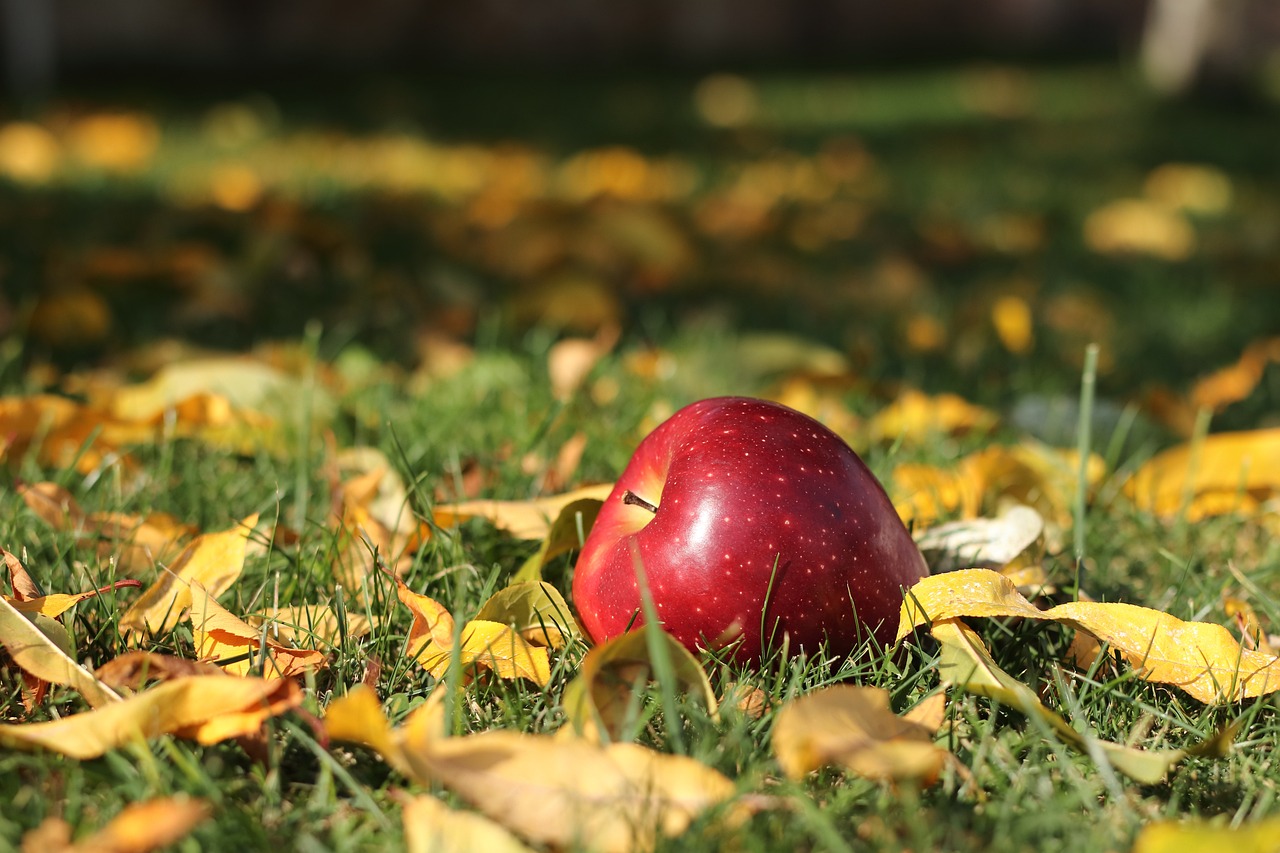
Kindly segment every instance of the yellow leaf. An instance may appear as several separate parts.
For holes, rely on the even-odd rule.
[[[506,624],[473,619],[461,628],[458,649],[454,649],[454,620],[445,608],[433,599],[413,592],[397,578],[397,595],[415,615],[411,626],[407,653],[436,678],[443,678],[456,654],[464,673],[477,666],[485,668],[506,679],[524,678],[544,687],[550,680],[550,667],[547,649],[533,646]]]
[[[893,471],[888,486],[898,512],[903,519],[924,527],[947,513],[958,512],[964,518],[977,517],[984,504],[997,505],[1004,501],[1013,501],[1033,507],[1055,531],[1069,526],[1078,480],[1079,458],[1075,451],[1060,450],[1026,440],[1019,445],[990,447],[966,456],[949,469],[911,463],[900,465]],[[1089,489],[1095,487],[1105,474],[1105,464],[1098,454],[1090,454],[1086,474]]]
[[[153,634],[168,631],[180,621],[183,613],[191,604],[190,583],[201,583],[214,597],[227,590],[239,576],[243,568],[248,539],[259,519],[256,512],[229,530],[201,535],[187,546],[168,570],[164,571],[154,585],[145,591],[120,619],[120,631],[125,634]]]
[[[163,366],[147,382],[117,389],[111,401],[110,410],[117,419],[128,421],[147,422],[162,418],[167,410],[198,394],[215,395],[224,399],[235,409],[263,410],[278,405],[280,399],[295,394],[297,380],[276,368],[250,357],[231,356],[179,361]]]
[[[294,681],[239,678],[220,674],[176,679],[123,700],[106,704],[98,709],[48,722],[0,726],[0,746],[13,749],[43,749],[81,760],[95,758],[135,740],[172,733],[193,738],[204,745],[258,730],[265,718],[282,713],[302,703],[302,691]]]
[[[128,805],[102,829],[74,844],[70,842],[71,827],[60,818],[50,817],[23,838],[23,853],[145,853],[177,843],[210,816],[210,807],[203,801],[180,797],[154,799]]]
[[[627,717],[637,684],[652,680],[655,669],[650,653],[646,630],[640,629],[621,635],[591,649],[583,660],[579,674],[565,689],[562,699],[565,715],[578,735],[597,742],[622,740],[625,726],[631,722]],[[664,632],[659,634],[674,668],[674,675],[683,687],[703,701],[712,717],[716,716],[718,703],[708,678],[700,663],[680,642]]]
[[[442,527],[453,526],[472,518],[484,518],[500,529],[519,539],[539,540],[546,538],[551,529],[551,523],[567,505],[582,499],[594,499],[603,502],[612,491],[612,484],[601,484],[581,488],[567,493],[525,501],[479,500],[437,505],[434,512],[436,524]]]
[[[661,754],[631,743],[603,747],[585,740],[529,735],[508,731],[490,731],[463,737],[442,737],[428,733],[430,717],[414,721],[417,711],[401,729],[390,729],[371,690],[359,688],[331,705],[324,721],[331,737],[363,743],[379,751],[395,768],[424,784],[441,784],[487,816],[531,843],[567,848],[584,845],[604,853],[651,849],[659,836],[678,836],[699,813],[731,797],[735,787],[725,776],[690,758]]]
[[[1154,784],[1162,780],[1171,768],[1189,755],[1224,755],[1235,733],[1235,727],[1228,727],[1214,736],[1187,750],[1144,751],[1088,737],[1076,731],[1065,720],[1042,704],[1032,689],[1000,669],[977,634],[958,620],[946,620],[933,624],[933,634],[941,645],[939,672],[943,680],[969,692],[988,697],[1041,721],[1069,745],[1090,755],[1098,750],[1115,769],[1144,784]]]
[[[960,434],[974,431],[985,432],[996,424],[997,416],[989,410],[972,404],[953,394],[929,396],[917,391],[908,389],[900,394],[894,402],[879,411],[867,424],[868,435],[872,441],[903,441],[910,444],[921,444],[940,434]]]
[[[41,185],[54,176],[62,156],[60,147],[54,135],[40,125],[28,122],[14,121],[0,127],[0,174],[16,182]]]
[[[992,307],[991,318],[998,337],[1006,350],[1015,355],[1024,355],[1031,350],[1034,343],[1034,333],[1031,309],[1026,299],[1018,295],[1008,294],[997,298]]]
[[[476,615],[476,619],[508,625],[530,644],[560,649],[571,639],[579,635],[578,627],[567,603],[556,588],[543,581],[525,581],[512,584],[497,592],[484,603]]]
[[[230,675],[246,675],[255,670],[268,677],[287,678],[327,666],[326,656],[317,650],[292,648],[269,638],[269,629],[262,631],[254,629],[227,611],[197,582],[190,585],[191,602],[190,611],[194,642],[201,659],[217,663],[223,660],[242,658],[221,667]],[[266,642],[266,662],[262,660],[261,645],[264,632],[268,635]]]
[[[599,498],[584,498],[570,502],[559,509],[554,522],[543,539],[538,551],[531,555],[512,578],[512,584],[524,581],[541,581],[543,567],[552,559],[581,547],[596,518],[603,503]]]
[[[423,794],[404,803],[402,815],[407,853],[454,853],[458,851],[483,851],[487,853],[533,853],[530,849],[500,825],[480,815],[448,808],[439,798]]]
[[[80,692],[90,704],[96,707],[118,701],[120,697],[74,660],[66,651],[27,616],[20,612],[4,598],[0,596],[0,641],[16,665],[25,672],[45,682],[70,686]],[[65,632],[60,623],[48,619],[47,628]]]
[[[819,690],[789,702],[779,711],[773,732],[773,745],[777,760],[788,777],[798,780],[822,766],[841,765],[857,775],[879,780],[894,781],[916,780],[928,785],[936,780],[948,753],[933,744],[933,732],[926,726],[895,715],[890,709],[888,691],[873,687],[842,685]]]
[[[1135,840],[1131,853],[1220,853],[1225,850],[1234,853],[1274,853],[1278,848],[1277,841],[1280,837],[1280,817],[1270,817],[1236,828],[1214,821],[1203,820],[1171,821],[1158,821],[1144,827]]]
[[[1019,617],[1056,622],[1090,634],[1124,657],[1143,680],[1177,686],[1203,703],[1217,703],[1261,696],[1280,690],[1280,659],[1242,648],[1223,626],[1209,623],[1186,622],[1161,611],[1124,603],[1068,602],[1041,612],[1017,592],[1012,582],[997,573],[981,568],[938,575],[923,579],[908,591],[902,609],[898,637],[903,638],[919,625],[964,617]]]
[[[1143,465],[1125,485],[1126,493],[1139,509],[1168,517],[1186,509],[1188,520],[1197,520],[1206,515],[1235,511],[1280,494],[1280,428],[1212,434],[1197,442],[1182,444],[1162,452]]]
[[[1185,163],[1167,163],[1153,169],[1144,182],[1144,195],[1172,210],[1181,210],[1206,215],[1221,214],[1231,206],[1233,191],[1231,178],[1218,168],[1205,165]]]
[[[1118,199],[1090,213],[1084,224],[1084,240],[1091,250],[1104,254],[1145,254],[1170,261],[1185,260],[1196,247],[1196,233],[1190,224],[1179,212],[1145,199]]]

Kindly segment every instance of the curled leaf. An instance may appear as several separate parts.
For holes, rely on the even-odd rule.
[[[636,686],[651,679],[655,670],[646,630],[640,629],[621,635],[591,649],[583,660],[579,674],[565,689],[562,701],[567,719],[579,735],[594,741],[616,741],[624,738]],[[678,641],[663,631],[659,635],[674,668],[674,674],[680,685],[702,700],[712,715],[716,715],[718,703],[708,678],[698,660]]]
[[[1234,727],[1229,727],[1190,749],[1144,751],[1088,737],[1078,732],[1061,717],[1043,705],[1032,689],[1000,669],[977,634],[958,620],[944,620],[933,625],[933,634],[942,646],[939,671],[943,680],[969,692],[991,698],[1043,723],[1068,745],[1090,755],[1095,747],[1116,770],[1143,784],[1154,784],[1162,780],[1170,769],[1189,755],[1224,755],[1234,736]]]
[[[436,678],[443,678],[456,656],[464,672],[480,667],[490,670],[500,677],[508,679],[524,678],[544,687],[550,680],[550,665],[546,648],[533,646],[521,635],[505,624],[477,619],[463,625],[455,648],[453,616],[431,597],[412,592],[400,579],[396,579],[398,597],[414,614],[408,645],[408,654]]]
[[[61,623],[43,616],[29,616],[20,612],[4,598],[0,596],[0,642],[8,652],[14,663],[26,673],[44,682],[70,686],[79,691],[91,705],[98,707],[119,701],[120,697],[74,659],[74,650],[70,648],[70,639]]]
[[[120,619],[121,633],[146,634],[161,633],[171,629],[181,620],[183,612],[191,605],[190,583],[201,583],[214,596],[221,594],[240,576],[246,558],[248,538],[258,520],[258,514],[253,514],[229,530],[201,535],[187,546],[168,570],[163,572],[153,586],[146,590]]]
[[[550,584],[538,580],[515,583],[497,592],[484,603],[477,614],[476,619],[508,625],[532,645],[560,648],[579,634],[577,625],[563,596]]]
[[[538,549],[523,565],[512,578],[512,585],[524,581],[541,581],[543,569],[548,562],[561,555],[581,547],[603,504],[600,498],[583,498],[572,501],[561,508]]]
[[[1175,685],[1203,703],[1215,703],[1253,698],[1280,690],[1280,659],[1242,648],[1225,627],[1210,623],[1186,622],[1161,611],[1124,603],[1070,602],[1042,611],[1023,598],[1010,580],[990,570],[972,569],[924,578],[908,591],[902,607],[898,636],[901,640],[918,625],[969,616],[988,617],[1014,616],[1055,622],[1083,631],[1107,644],[1133,667],[1135,674],[1146,681]]]
[[[190,591],[192,599],[190,616],[195,644],[200,658],[220,665],[228,674],[245,675],[255,670],[269,677],[288,678],[328,665],[325,655],[317,650],[294,648],[272,639],[268,629],[254,629],[221,606],[199,583],[192,583]]]

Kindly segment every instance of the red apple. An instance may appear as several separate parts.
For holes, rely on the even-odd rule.
[[[641,563],[664,628],[691,649],[733,646],[734,658],[757,663],[789,635],[789,650],[815,652],[823,642],[830,653],[846,655],[871,635],[883,645],[893,641],[904,590],[928,573],[925,562],[879,482],[843,440],[815,420],[785,406],[751,398],[727,397],[699,401],[678,411],[643,440],[600,511],[577,561],[572,594],[584,627],[595,642],[603,642],[643,622],[636,564]]]

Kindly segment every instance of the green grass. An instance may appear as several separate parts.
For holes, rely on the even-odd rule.
[[[869,219],[854,239],[810,252],[785,237],[806,202],[783,203],[770,230],[737,245],[691,236],[698,258],[664,282],[634,256],[574,261],[618,292],[623,343],[597,366],[583,394],[557,402],[545,371],[546,352],[563,330],[521,319],[520,300],[543,276],[505,266],[507,244],[482,250],[428,227],[463,215],[453,203],[328,185],[295,197],[302,222],[262,238],[262,211],[238,214],[177,206],[163,194],[167,174],[201,153],[196,110],[174,99],[151,100],[167,138],[152,167],[137,178],[104,183],[75,175],[42,190],[0,184],[0,243],[12,326],[0,334],[0,391],[27,394],[96,364],[121,365],[134,347],[171,332],[216,345],[305,336],[324,362],[368,361],[371,373],[339,390],[330,429],[338,446],[370,444],[383,450],[410,488],[411,509],[425,519],[439,489],[452,490],[472,466],[486,473],[486,496],[533,497],[540,483],[520,465],[528,453],[550,459],[578,431],[588,436],[576,482],[612,480],[656,416],[705,395],[771,393],[779,376],[745,358],[737,343],[745,331],[780,330],[831,346],[848,356],[858,380],[835,390],[847,410],[871,414],[904,382],[982,402],[1010,415],[1021,400],[1076,398],[1084,347],[1093,333],[1105,343],[1092,445],[1104,451],[1113,437],[1101,410],[1122,407],[1158,382],[1184,392],[1196,376],[1232,360],[1280,314],[1275,270],[1280,191],[1263,138],[1273,119],[1154,105],[1120,72],[1091,68],[1017,71],[1038,100],[1013,118],[977,113],[955,94],[967,79],[943,70],[904,75],[758,75],[764,129],[752,136],[698,126],[686,101],[694,79],[647,81],[660,109],[645,132],[601,108],[637,82],[476,81],[428,93],[410,120],[442,139],[523,139],[555,161],[589,145],[628,142],[651,154],[684,156],[700,170],[705,189],[659,210],[687,233],[702,192],[726,182],[743,161],[785,153],[809,158],[829,133],[856,134],[878,162],[884,186],[863,200]],[[885,687],[900,712],[939,687],[929,642],[833,666],[808,659],[757,672],[703,659],[718,694],[730,682],[761,687],[775,709],[756,720],[729,706],[713,721],[696,702],[650,687],[638,699],[637,740],[665,752],[680,748],[735,780],[740,792],[773,794],[778,805],[729,830],[713,811],[663,850],[1125,850],[1142,824],[1161,818],[1212,817],[1236,825],[1276,812],[1280,718],[1274,697],[1216,709],[1107,665],[1082,674],[1063,663],[1070,635],[1061,627],[975,619],[1000,666],[1038,690],[1045,704],[1091,735],[1153,749],[1189,746],[1240,715],[1238,743],[1226,759],[1189,758],[1160,785],[1137,786],[1065,747],[1036,722],[978,697],[953,695],[943,743],[957,758],[934,787],[891,786],[824,769],[798,784],[785,780],[771,752],[770,731],[782,702],[839,680]],[[360,747],[321,747],[298,716],[271,721],[267,761],[258,764],[232,743],[205,747],[167,736],[90,761],[0,750],[0,849],[55,814],[85,835],[135,800],[181,792],[211,801],[214,816],[177,849],[393,850],[402,840],[396,791],[423,791]],[[0,544],[19,555],[46,591],[70,592],[114,580],[111,561],[35,518],[12,487],[48,479],[68,487],[87,511],[164,512],[209,531],[254,512],[297,528],[300,541],[256,554],[221,603],[238,615],[272,603],[332,602],[331,560],[339,544],[331,527],[322,435],[293,429],[280,450],[237,453],[188,439],[137,447],[138,476],[47,470],[28,454],[0,473]],[[1097,599],[1128,601],[1227,625],[1222,593],[1239,589],[1231,564],[1257,587],[1249,598],[1270,625],[1280,625],[1280,546],[1262,522],[1237,518],[1163,522],[1135,510],[1116,494],[1123,474],[1175,436],[1143,414],[1127,442],[1115,444],[1113,476],[1086,510],[1084,588]],[[49,270],[76,269],[100,246],[162,249],[188,239],[213,246],[246,310],[204,325],[179,311],[190,295],[164,281],[88,282],[112,312],[112,335],[74,346],[21,325],[55,287]],[[1238,202],[1220,218],[1197,223],[1202,248],[1185,263],[1097,256],[1081,245],[1080,219],[1115,196],[1135,195],[1152,165],[1182,159],[1216,164],[1234,180]],[[365,602],[380,626],[369,638],[346,640],[307,684],[306,710],[318,716],[380,660],[377,690],[393,723],[403,719],[436,685],[403,657],[410,620],[387,579],[372,577]],[[405,581],[467,618],[536,550],[475,520],[436,536],[415,556]],[[559,697],[587,650],[581,642],[554,654],[550,686],[486,679],[466,687],[454,721],[460,731],[554,732],[566,721]],[[408,379],[415,334],[449,309],[467,316],[475,360],[448,378]],[[81,659],[100,664],[123,651],[117,620],[136,592],[125,590],[83,602],[65,617]],[[1033,251],[1000,253],[969,234],[954,252],[931,226],[962,227],[998,213],[1040,216],[1047,236]],[[866,460],[883,477],[904,458],[943,464],[974,448],[1061,426],[1007,421],[994,437],[939,438],[923,447],[866,446]],[[991,295],[1015,281],[1031,281],[1038,342],[1024,357],[1001,348],[987,320]],[[340,97],[324,107],[279,95],[280,135],[301,126],[384,127]],[[1274,366],[1255,393],[1214,420],[1214,428],[1273,425],[1280,387]],[[954,333],[940,352],[918,352],[902,342],[901,323],[917,310],[942,319]],[[1053,298],[1085,293],[1099,305],[1106,327],[1076,330],[1054,322]],[[522,214],[566,238],[592,216],[561,203]],[[538,104],[498,127],[483,101],[497,88]],[[675,368],[655,379],[638,377],[627,360],[653,344],[669,354]],[[21,718],[19,674],[0,665],[0,719]],[[893,260],[907,259],[914,278],[905,295],[870,283]],[[168,653],[195,655],[187,622],[150,642]],[[1077,569],[1069,546],[1048,559],[1052,580],[1070,589]],[[57,689],[37,720],[85,710],[72,691]],[[546,578],[568,594],[572,557],[551,563]],[[1074,415],[1061,444],[1075,443]]]

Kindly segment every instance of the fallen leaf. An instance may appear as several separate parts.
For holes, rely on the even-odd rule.
[[[567,493],[525,501],[497,500],[480,500],[438,505],[434,509],[435,523],[442,527],[450,527],[472,518],[484,518],[500,529],[519,539],[539,540],[547,537],[551,530],[552,521],[558,518],[565,507],[581,499],[593,499],[603,502],[612,491],[612,484],[601,484],[581,488]]]
[[[887,484],[900,517],[921,527],[929,525],[944,515],[958,512],[964,519],[979,516],[984,504],[993,505],[1011,501],[1033,507],[1046,522],[1048,538],[1054,538],[1061,530],[1070,526],[1079,477],[1079,457],[1077,451],[1056,449],[1030,440],[1011,446],[994,446],[969,454],[948,468],[905,462],[894,469]],[[1105,475],[1105,464],[1098,454],[1090,454],[1086,471],[1087,487],[1093,489]]]
[[[773,730],[773,748],[779,764],[788,777],[797,781],[822,766],[839,765],[859,776],[886,781],[917,781],[927,785],[936,780],[949,753],[933,744],[934,733],[925,725],[899,717],[890,710],[888,691],[875,687],[840,685],[818,690],[788,702],[779,710]]]
[[[537,552],[530,556],[512,578],[511,584],[527,581],[541,581],[543,569],[548,562],[564,554],[581,548],[587,534],[593,525],[603,503],[603,499],[591,497],[574,500],[560,508],[548,531],[544,537]]]
[[[1196,235],[1191,225],[1179,212],[1145,199],[1119,199],[1103,206],[1089,214],[1084,224],[1084,239],[1087,246],[1095,252],[1103,254],[1144,254],[1170,261],[1180,261],[1189,257],[1196,247]]]
[[[611,323],[600,328],[593,338],[566,338],[552,345],[547,355],[548,369],[553,395],[558,400],[567,401],[576,393],[598,362],[614,348],[620,335],[619,327]]]
[[[261,613],[250,615],[248,621],[253,628],[259,629],[266,623],[271,637],[279,636],[298,644],[331,647],[337,646],[344,633],[349,638],[358,639],[368,635],[373,628],[366,615],[348,610],[344,611],[345,629],[340,626],[338,615],[331,606],[319,604],[305,604],[280,608],[270,608]]]
[[[1125,492],[1139,509],[1167,518],[1185,511],[1187,520],[1195,521],[1207,516],[1247,509],[1280,494],[1280,427],[1250,431],[1219,433],[1163,451],[1139,468],[1125,485]]]
[[[61,623],[40,614],[29,616],[19,611],[4,597],[0,597],[0,642],[8,652],[11,659],[23,672],[45,682],[74,687],[93,707],[101,707],[117,701],[121,698],[74,659],[74,649],[70,648],[70,639]]]
[[[1028,571],[1037,569],[1041,580],[1046,580],[1041,564],[1044,553],[1044,521],[1034,509],[1014,503],[1007,506],[997,517],[957,521],[929,528],[916,537],[916,543],[933,573],[941,573],[961,568],[990,568],[1008,576],[1018,574],[1017,584],[1022,587]]]
[[[1061,717],[1043,705],[1032,689],[1006,673],[996,665],[985,645],[975,632],[959,620],[945,620],[932,624],[933,634],[942,646],[938,672],[943,680],[969,692],[988,697],[1017,710],[1026,716],[1040,720],[1067,744],[1087,754],[1097,749],[1116,770],[1143,784],[1155,784],[1163,780],[1170,769],[1189,755],[1223,755],[1230,746],[1236,729],[1229,727],[1189,749],[1145,751],[1086,736],[1077,731]]]
[[[1031,308],[1026,299],[1017,294],[1005,294],[996,299],[991,308],[991,319],[997,335],[1005,349],[1015,355],[1026,355],[1034,344],[1034,332]]]
[[[402,817],[407,853],[453,853],[457,851],[484,851],[488,853],[533,853],[530,849],[500,825],[480,815],[450,808],[439,799],[428,794],[411,798],[402,807]]]
[[[1253,606],[1245,599],[1223,593],[1223,605],[1226,615],[1233,620],[1237,629],[1240,633],[1245,648],[1269,655],[1277,655]]]
[[[290,678],[327,666],[325,654],[315,650],[293,648],[270,638],[268,629],[256,630],[223,608],[199,583],[193,582],[190,587],[190,617],[195,645],[200,658],[216,664],[230,675],[247,675],[256,670],[265,677]],[[265,661],[262,647],[265,636]]]
[[[619,741],[625,738],[625,729],[629,723],[637,685],[646,683],[654,677],[655,668],[650,651],[648,633],[642,629],[625,633],[591,649],[583,660],[579,673],[565,688],[562,698],[565,716],[578,735],[595,742]],[[714,691],[699,661],[679,642],[664,632],[659,632],[679,685],[703,702],[711,716],[716,716],[718,704]]]
[[[1223,625],[1183,621],[1161,611],[1124,603],[1070,602],[1042,611],[1026,600],[1008,579],[987,569],[972,569],[924,578],[909,590],[903,603],[898,638],[903,638],[919,625],[964,617],[1018,617],[1051,621],[1088,633],[1124,657],[1138,677],[1148,681],[1174,685],[1206,704],[1237,701],[1280,691],[1280,659],[1242,648]]]
[[[734,784],[714,770],[688,757],[660,754],[635,744],[615,744],[605,747],[583,740],[493,730],[462,737],[442,737],[428,715],[419,717],[416,710],[400,729],[390,729],[372,691],[360,686],[330,705],[324,721],[331,738],[361,742],[378,750],[392,766],[423,784],[440,784],[495,821],[531,843],[564,848],[586,845],[605,853],[652,849],[659,836],[674,837],[683,832],[697,815],[733,796]]]
[[[1236,828],[1219,821],[1196,819],[1182,821],[1157,821],[1143,827],[1135,840],[1131,853],[1220,853],[1228,850],[1234,853],[1275,853],[1280,832],[1280,817],[1269,817]]]
[[[1233,192],[1231,178],[1220,169],[1212,166],[1188,163],[1166,163],[1155,168],[1148,175],[1144,183],[1144,195],[1172,210],[1180,210],[1205,215],[1214,215],[1224,213],[1231,205]]]
[[[170,568],[163,570],[157,581],[143,593],[121,618],[119,627],[122,634],[156,634],[170,630],[181,621],[184,612],[191,604],[190,583],[199,583],[215,596],[225,592],[240,575],[245,561],[248,539],[259,518],[255,512],[230,530],[203,534],[187,545]]]
[[[867,434],[871,441],[880,442],[902,441],[912,445],[920,445],[939,435],[952,435],[973,432],[985,432],[994,427],[998,419],[994,412],[973,404],[954,394],[929,395],[907,388],[890,404],[879,411],[867,424]]]
[[[1280,363],[1280,336],[1256,341],[1248,345],[1236,363],[1207,375],[1196,382],[1189,395],[1190,402],[1194,407],[1220,411],[1233,403],[1246,399],[1260,383],[1269,364]]]
[[[454,638],[455,623],[451,614],[439,603],[427,596],[413,592],[397,578],[397,596],[414,614],[406,653],[435,678],[443,678],[456,655],[463,672],[469,672],[475,667],[483,667],[506,679],[524,678],[544,687],[550,680],[550,666],[546,648],[533,646],[511,627],[496,622],[477,620],[468,621],[460,630],[456,650]]]
[[[171,797],[154,799],[128,805],[103,828],[75,843],[71,842],[71,826],[60,818],[50,817],[23,838],[23,853],[145,853],[177,843],[211,816],[211,808],[206,802],[185,797]]]
[[[96,709],[50,722],[0,725],[0,747],[24,750],[43,749],[81,760],[95,758],[131,742],[168,733],[190,738],[206,745],[259,730],[264,720],[299,706],[304,698],[300,687],[293,680],[244,678],[220,675],[177,678],[118,702],[111,702]]]
[[[94,675],[102,683],[115,690],[123,689],[136,693],[148,683],[166,681],[184,677],[200,675],[219,675],[224,674],[220,668],[213,664],[156,652],[134,650],[107,661],[95,670]]]
[[[103,558],[114,558],[120,572],[132,572],[147,569],[176,555],[196,529],[166,513],[156,512],[141,516],[112,512],[86,513],[67,490],[51,482],[19,485],[18,491],[29,508],[54,529],[74,533],[80,545],[93,548]]]
[[[558,591],[548,583],[540,581],[516,582],[493,594],[477,612],[475,619],[508,625],[531,644],[559,649],[580,633],[567,603]]]

